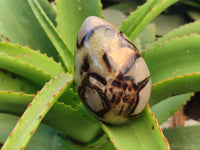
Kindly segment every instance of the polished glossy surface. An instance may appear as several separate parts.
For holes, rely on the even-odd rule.
[[[80,97],[83,103],[90,112],[102,121],[111,124],[119,124],[124,123],[141,113],[148,103],[150,97],[151,87],[151,83],[150,74],[147,66],[134,44],[130,42],[128,38],[124,35],[116,28],[102,19],[95,17],[88,17],[83,24],[78,35],[76,52],[75,57],[75,80],[77,89]]]

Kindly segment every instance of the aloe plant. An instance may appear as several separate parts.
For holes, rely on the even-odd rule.
[[[195,92],[200,91],[200,87],[198,83],[200,82],[199,54],[200,44],[200,22],[198,21],[185,25],[172,31],[156,41],[154,29],[155,25],[151,23],[161,12],[179,0],[149,0],[141,6],[132,8],[134,11],[123,21],[119,29],[131,39],[140,50],[151,72],[152,84],[152,94],[149,104],[142,114],[130,123],[118,126],[111,126],[98,121],[84,108],[77,94],[73,80],[74,70],[74,51],[78,32],[81,25],[88,16],[94,16],[103,17],[102,12],[102,5],[100,0],[56,0],[56,5],[45,0],[20,0],[16,1],[8,0],[1,0],[0,5],[0,116],[0,143],[2,146],[1,150],[38,149],[45,150],[49,149],[54,150],[74,149],[91,150],[110,150],[114,149],[125,150],[133,149],[138,150],[172,149],[177,150],[192,147],[198,149],[200,135],[196,133],[200,130],[200,126],[166,129],[162,131],[159,126],[175,113],[178,109],[186,103]],[[190,134],[192,140],[188,143],[188,139],[180,138],[185,134]],[[123,11],[120,6],[115,5],[112,9]],[[136,3],[128,2],[125,6],[135,6]],[[123,12],[127,13],[127,9]],[[177,138],[174,138],[174,133]]]

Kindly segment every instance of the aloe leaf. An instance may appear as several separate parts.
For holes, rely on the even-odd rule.
[[[181,76],[177,76],[173,78],[164,80],[154,85],[153,84],[152,90],[152,94],[149,102],[151,106],[156,104],[160,102],[162,100],[167,98],[171,96],[182,94],[190,92],[196,92],[200,91],[200,87],[198,83],[200,82],[200,73],[194,73],[192,74],[188,74]]]
[[[172,38],[179,37],[187,36],[191,34],[200,34],[200,30],[199,25],[200,27],[200,21],[195,21],[195,22],[184,25],[172,31],[156,41],[152,44],[152,47],[159,43],[161,44],[162,43],[165,41],[171,40]]]
[[[180,127],[165,129],[163,131],[167,138],[168,138],[170,145],[171,149],[174,150],[198,150],[200,146],[200,141],[199,143],[200,135],[200,126],[198,125],[196,126],[184,127]]]
[[[161,36],[162,36],[168,33],[174,29],[177,28],[182,25],[186,23],[185,20],[186,19],[182,16],[177,14],[169,15],[164,14],[160,14],[160,15],[156,17],[153,21],[153,22],[156,26],[156,35]],[[169,21],[170,19],[170,23]]]
[[[33,136],[28,145],[27,144],[27,149],[30,150],[42,149],[43,150],[49,150],[50,145],[52,145],[52,141],[53,141],[57,133],[58,132],[54,129],[47,126],[48,125],[41,124],[36,132]],[[12,130],[15,125],[20,117],[8,114],[0,113],[0,136],[0,144],[3,144],[6,140],[7,137]]]
[[[132,12],[138,8],[136,7],[140,7],[138,6],[142,4],[142,2],[140,1],[124,1],[126,2],[122,1],[120,3],[112,5],[107,8],[111,9],[115,9],[120,11],[128,15],[129,15],[130,12]]]
[[[41,87],[27,79],[22,77],[15,74],[13,74],[5,70],[0,70],[0,91],[10,91],[8,90],[15,92],[23,92],[29,94],[36,93],[37,91],[37,90],[41,89]]]
[[[38,69],[42,69],[45,73],[50,74],[53,76],[54,76],[58,73],[62,72],[64,70],[61,64],[56,62],[51,58],[47,57],[45,54],[41,54],[40,51],[35,51],[33,50],[28,47],[23,47],[18,44],[14,44],[7,42],[0,42],[0,51],[1,53],[5,53],[10,56],[13,57],[15,57],[21,60],[22,61],[27,62],[31,65],[37,66]],[[50,66],[52,67],[49,67]]]
[[[43,121],[43,122],[52,127],[60,131],[71,138],[72,138],[78,141],[85,143],[91,142],[94,138],[100,134],[101,132],[100,126],[97,120],[85,113],[81,113],[76,109],[72,108],[70,105],[66,105],[62,103],[58,102],[57,101],[47,114]],[[22,115],[28,105],[34,97],[34,94],[14,93],[16,92],[8,91],[0,91],[0,112],[8,113],[16,115]],[[90,128],[87,127],[90,126]]]
[[[55,27],[57,25],[56,20],[56,12],[52,5],[50,5],[50,2],[45,0],[38,0],[38,1],[40,4],[42,8],[45,12],[48,17],[54,25]]]
[[[132,122],[124,125],[118,126],[111,126],[103,124],[102,125],[102,126],[112,142],[116,149],[125,150],[132,150],[133,148],[136,150],[146,150],[148,147],[148,150],[153,150],[157,149],[168,150],[169,146],[167,140],[162,133],[161,129],[159,127],[157,122],[149,108],[148,106],[141,115],[133,120]]]
[[[25,62],[20,60],[19,58],[15,57],[8,56],[6,53],[2,52],[0,52],[0,68],[5,70],[5,69],[11,72],[22,76],[28,79],[29,79],[34,82],[40,84],[38,85],[42,85],[46,82],[51,78],[51,74],[49,73],[50,74],[45,73],[42,69],[36,68],[38,67],[34,65],[30,65],[29,62]]]
[[[104,9],[103,12],[104,19],[113,25],[117,27],[119,27],[124,19],[127,17],[123,12],[113,9],[112,9],[106,8],[108,9]]]
[[[28,0],[30,6],[39,22],[49,38],[52,42],[58,52],[61,59],[67,69],[70,73],[73,73],[74,65],[74,59],[73,52],[65,43],[62,39],[58,32],[57,31],[55,27],[43,10],[37,0]]]
[[[200,12],[198,11],[190,10],[185,13],[189,14],[187,15],[190,16],[191,19],[198,21],[200,18]]]
[[[126,34],[130,39],[130,40],[134,41],[136,38],[148,23],[150,22],[158,15],[168,7],[178,1],[179,0],[165,0],[160,2],[159,0],[150,0],[145,3],[145,4],[140,7],[127,18],[124,22],[120,28],[120,30]]]
[[[111,142],[106,142],[105,144],[99,145],[92,147],[88,147],[82,144],[83,145],[79,144],[76,144],[69,140],[65,139],[60,136],[56,136],[56,137],[53,143],[51,150],[64,150],[68,149],[71,150],[114,150],[114,148]]]
[[[33,94],[27,94],[20,92],[20,93],[9,91],[0,91],[0,112],[2,113],[6,113],[18,115],[21,115],[25,109],[28,105],[29,101],[30,103],[31,101],[35,95]]]
[[[39,125],[39,124],[43,118],[56,101],[59,97],[65,90],[65,89],[69,87],[72,82],[72,76],[68,74],[62,73],[54,78],[47,84],[44,87],[37,95],[29,105],[27,109],[19,120],[12,132],[11,132],[2,149],[11,149],[13,150],[24,149],[28,142]]]
[[[141,41],[141,45],[142,47],[140,48],[144,49],[149,46],[149,45],[155,41],[155,24],[151,23],[152,24],[148,24],[143,30],[137,38]],[[135,45],[135,42],[134,43]]]
[[[61,34],[66,43],[69,45],[70,49],[74,50],[75,48],[78,32],[84,20],[89,16],[97,16],[102,17],[101,10],[101,4],[100,0],[94,0],[90,1],[86,0],[58,0],[56,1],[57,11],[57,20],[58,30]]]
[[[199,63],[200,65],[200,58],[199,60],[200,55],[199,51],[200,45],[199,46],[200,39],[200,35],[192,35],[190,36],[186,36],[181,38],[177,38],[169,41],[163,42],[165,43],[155,45],[143,52],[143,56],[150,70],[151,74],[152,83],[154,84],[158,82],[164,80],[162,79],[172,78],[176,76],[181,76],[185,74],[191,74],[195,72],[200,72]]]
[[[168,98],[157,104],[151,107],[152,112],[154,112],[154,114],[158,121],[158,124],[162,124],[165,121],[170,117],[177,111],[185,104],[186,104],[187,101],[191,99],[189,98],[195,94],[193,93],[186,93],[188,94],[183,94],[175,96]]]
[[[193,0],[187,1],[189,0],[181,0],[181,2],[187,5],[189,5],[193,7],[200,8],[200,4],[197,2]]]
[[[14,0],[9,0],[3,1],[5,0],[1,1],[0,2],[0,34],[8,38],[8,40],[12,42],[12,43],[16,43],[19,42],[22,46],[29,45],[31,48],[36,49],[40,49],[42,53],[47,53],[49,57],[50,56],[54,56],[55,59],[57,57],[57,53],[54,47],[51,42],[48,38],[38,22],[37,21],[32,12],[28,3],[28,1],[24,0],[12,1]],[[42,0],[45,1],[47,0]]]

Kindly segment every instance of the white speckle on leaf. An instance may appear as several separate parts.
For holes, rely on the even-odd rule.
[[[79,10],[83,9],[79,6],[78,9]]]
[[[2,22],[0,22],[0,27],[2,24]]]
[[[188,53],[190,53],[190,50],[185,51]]]
[[[77,0],[77,2],[80,2],[80,0]]]
[[[177,72],[172,72],[172,74],[175,74]]]

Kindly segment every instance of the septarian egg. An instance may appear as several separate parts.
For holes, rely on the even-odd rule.
[[[76,52],[75,57],[75,80],[78,93],[83,103],[88,110],[101,121],[111,124],[119,124],[124,123],[141,113],[148,103],[151,91],[151,84],[150,73],[144,60],[132,42],[122,33],[116,28],[102,19],[93,16],[86,19],[81,27],[78,35]]]

